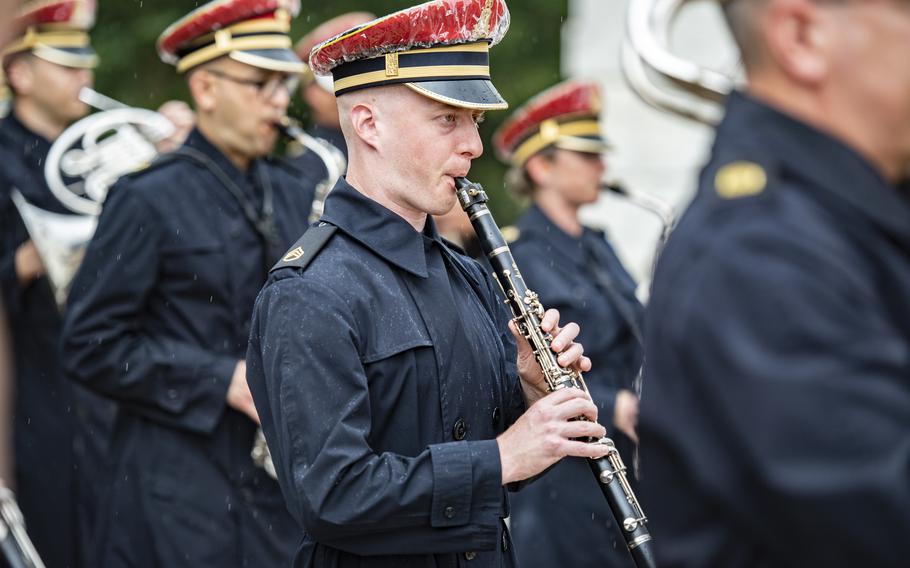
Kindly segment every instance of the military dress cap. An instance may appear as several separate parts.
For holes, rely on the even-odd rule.
[[[296,16],[299,11],[299,0],[214,0],[193,11],[168,27],[157,40],[158,54],[164,62],[176,66],[178,72],[182,73],[202,64],[224,56],[252,66],[279,72],[300,73],[305,70],[305,65],[292,49],[292,42],[288,35],[291,17]]]
[[[507,108],[507,104],[490,81],[489,48],[503,38],[509,26],[509,12],[504,0],[433,0],[350,29],[314,47],[310,55],[310,66],[316,75],[333,75],[335,95],[382,85],[402,84],[427,97],[453,106],[482,110]]]
[[[88,32],[94,24],[96,11],[96,0],[38,0],[24,3],[13,22],[13,40],[3,50],[3,59],[15,54],[29,52],[40,58],[50,62],[68,67],[81,68],[95,68],[98,63],[98,57],[91,45]]]
[[[595,83],[570,80],[561,83],[537,95],[513,113],[494,134],[493,143],[499,158],[503,161],[521,167],[531,156],[551,146],[569,150],[590,153],[601,153],[609,147],[602,135],[600,126],[601,96],[599,87]]]

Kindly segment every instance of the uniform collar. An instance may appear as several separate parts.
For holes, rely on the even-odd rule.
[[[241,172],[227,156],[211,142],[195,127],[188,136],[184,144],[186,146],[200,152],[215,163],[220,169],[232,179],[240,183],[247,179],[247,174]],[[250,164],[249,172],[253,171],[253,167],[256,160],[252,160]]]
[[[29,129],[15,116],[15,112],[11,110],[7,116],[3,118],[0,124],[0,130],[6,140],[5,144],[17,155],[21,156],[33,169],[43,170],[44,166],[51,144],[47,139]]]
[[[583,227],[582,237],[575,237],[567,233],[551,220],[536,204],[532,204],[517,224],[521,234],[531,234],[543,239],[558,252],[554,257],[564,257],[579,265],[584,265],[586,260],[585,251],[583,247],[583,240],[591,230]]]
[[[905,239],[910,239],[910,232],[908,203],[902,198],[898,189],[887,181],[873,165],[857,152],[839,140],[769,106],[743,93],[733,92],[728,99],[727,114],[718,131],[718,139],[728,143],[743,143],[756,155],[769,157],[772,162],[761,165],[772,168],[772,175],[795,175],[809,180],[815,186],[836,196],[862,212],[886,230]],[[716,148],[716,152],[724,152],[723,148]]]
[[[359,192],[342,177],[338,181],[326,200],[323,220],[335,226],[388,262],[406,271],[423,278],[428,277],[426,255],[424,246],[427,239],[437,242],[442,247],[441,241],[432,218],[428,215],[425,231],[421,233],[417,231],[404,219],[382,205]]]

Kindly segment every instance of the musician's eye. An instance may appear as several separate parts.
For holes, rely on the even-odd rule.
[[[442,121],[447,124],[455,124],[457,121],[457,116],[453,113],[449,113],[441,116]]]

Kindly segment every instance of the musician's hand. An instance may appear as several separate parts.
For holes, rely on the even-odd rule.
[[[261,423],[247,382],[246,371],[246,364],[244,360],[239,360],[234,371],[230,385],[227,392],[227,404],[236,410],[245,414],[257,424]]]
[[[615,403],[613,422],[616,428],[622,432],[636,443],[638,443],[638,437],[635,429],[637,425],[639,412],[639,398],[632,392],[624,389],[618,392]]]
[[[599,458],[608,453],[605,446],[573,440],[573,438],[590,437],[599,439],[605,435],[605,429],[597,422],[597,408],[583,390],[571,388],[565,388],[549,394],[534,404],[507,430],[497,438],[502,468],[502,483],[506,484],[530,478],[540,473],[564,457],[569,456]],[[583,415],[591,421],[570,419]]]
[[[574,342],[580,330],[578,324],[570,323],[563,328],[559,328],[559,312],[554,309],[546,310],[541,322],[541,330],[552,335],[553,339],[551,346],[553,351],[558,354],[558,361],[560,365],[584,372],[591,370],[591,360],[583,355],[584,350],[582,345]],[[525,396],[529,406],[547,394],[547,386],[542,371],[527,340],[520,334],[515,326],[514,322],[510,322],[509,327],[515,337],[518,348],[517,365]]]
[[[32,241],[28,240],[17,248],[15,255],[15,268],[19,284],[22,289],[45,273],[45,268],[37,249]]]
[[[173,151],[181,146],[195,125],[196,119],[195,114],[191,108],[186,102],[178,100],[170,100],[162,104],[157,111],[173,123],[175,129],[173,134],[167,138],[158,142],[156,146],[157,150],[162,153]]]

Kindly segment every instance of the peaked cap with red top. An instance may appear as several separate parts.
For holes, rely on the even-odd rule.
[[[600,129],[601,96],[599,86],[594,83],[570,80],[559,84],[537,95],[513,113],[501,126],[494,135],[493,144],[499,158],[503,161],[521,167],[533,155],[551,146],[587,153],[600,153],[608,148]]]
[[[24,3],[12,23],[14,39],[3,50],[3,58],[20,53],[30,52],[41,59],[67,67],[82,68],[92,68],[98,65],[98,57],[91,45],[88,32],[95,23],[96,5],[95,0],[39,0]]]
[[[509,26],[509,12],[504,0],[434,0],[392,14],[353,28],[314,47],[310,55],[310,66],[317,75],[333,75],[335,95],[377,86],[400,83],[425,96],[453,106],[481,110],[508,108],[507,104],[490,81],[489,48],[503,38]]]
[[[306,67],[293,50],[289,32],[291,18],[299,13],[299,0],[214,0],[198,8],[171,25],[162,33],[157,42],[158,54],[164,62],[176,66],[178,72],[182,73],[202,64],[224,56],[249,65],[269,70],[290,73],[301,73]]]

